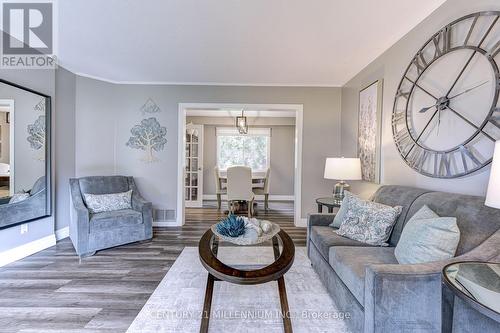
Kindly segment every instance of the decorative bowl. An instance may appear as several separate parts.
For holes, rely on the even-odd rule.
[[[280,231],[280,227],[278,224],[268,221],[264,221],[269,223],[271,226],[270,230],[266,233],[262,232],[262,234],[256,237],[257,233],[253,230],[256,230],[250,227],[245,229],[245,233],[237,237],[231,237],[220,234],[217,230],[217,224],[212,225],[211,228],[212,232],[220,239],[237,245],[254,245],[262,243],[272,239]]]

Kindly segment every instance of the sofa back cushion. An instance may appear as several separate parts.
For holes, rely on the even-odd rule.
[[[93,176],[89,177],[84,177],[79,179],[80,190],[83,195],[83,193],[98,194],[102,194],[119,193],[126,192],[130,189],[129,184],[128,177],[124,176]]]
[[[456,256],[466,253],[473,249],[493,234],[500,229],[500,210],[487,207],[483,204],[485,199],[481,197],[441,192],[430,192],[421,195],[414,201],[409,210],[407,216],[407,220],[413,216],[419,209],[426,205],[440,216],[456,217],[458,227],[460,231],[460,239],[457,250]]]
[[[425,193],[430,192],[427,190],[404,186],[390,185],[385,186],[381,186],[372,197],[373,201],[390,206],[402,206],[402,210],[396,223],[394,226],[389,242],[389,246],[395,246],[399,240],[401,233],[405,223],[412,215],[408,216],[408,211],[416,199]]]

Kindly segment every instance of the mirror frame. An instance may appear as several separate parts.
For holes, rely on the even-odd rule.
[[[52,216],[52,145],[52,136],[51,129],[52,115],[51,104],[52,106],[51,96],[45,94],[9,81],[0,78],[0,82],[25,91],[45,98],[45,119],[46,117],[45,130],[46,143],[45,146],[45,164],[46,198],[46,213],[38,217],[17,222],[2,226],[0,226],[0,230],[26,223],[38,220]]]

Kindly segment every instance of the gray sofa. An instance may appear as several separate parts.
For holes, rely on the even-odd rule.
[[[31,220],[47,214],[47,203],[46,199],[47,195],[46,186],[46,180],[45,175],[37,179],[29,192],[30,196],[25,200],[14,203],[9,203],[11,197],[8,197],[0,199],[0,228],[12,225],[12,224]]]
[[[77,253],[80,257],[92,255],[99,250],[152,238],[152,204],[142,198],[132,177],[118,176],[94,176],[75,179],[70,179],[71,203],[72,208],[70,226],[70,237]],[[103,194],[125,192],[132,189],[132,209],[121,210],[91,214],[83,201],[82,193]]]
[[[313,214],[309,216],[307,241],[308,255],[315,270],[340,310],[350,313],[352,319],[345,321],[354,332],[441,332],[441,270],[449,262],[473,260],[496,261],[500,260],[500,210],[484,207],[484,198],[464,195],[429,191],[415,188],[400,186],[382,186],[373,196],[373,201],[393,206],[400,205],[403,209],[389,240],[390,247],[375,247],[339,236],[328,226],[333,220],[335,214]],[[406,223],[425,203],[440,216],[455,216],[461,233],[461,237],[455,259],[425,264],[399,265],[394,255],[394,249]],[[456,326],[458,331],[467,332],[489,332],[498,327],[492,320],[485,317],[480,320],[468,320],[466,316],[454,319],[461,321]],[[454,312],[467,313],[465,308]],[[458,301],[454,306],[461,306]]]

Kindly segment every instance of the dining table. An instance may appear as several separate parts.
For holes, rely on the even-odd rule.
[[[256,188],[263,187],[266,177],[266,173],[264,172],[252,172],[252,188]],[[220,178],[222,187],[224,187],[227,182],[227,172],[220,172],[219,177]]]

